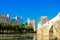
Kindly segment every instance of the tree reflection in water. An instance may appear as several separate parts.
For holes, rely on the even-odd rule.
[[[0,40],[36,40],[33,38],[35,38],[34,34],[0,34]]]
[[[0,34],[0,40],[49,40],[48,36],[47,38],[46,36],[45,39],[42,35],[30,34]],[[51,40],[57,40],[57,38],[53,39],[50,39]]]

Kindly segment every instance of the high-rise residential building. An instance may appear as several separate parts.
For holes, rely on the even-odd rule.
[[[9,14],[5,15],[6,14],[0,14],[0,22],[7,22],[5,23],[10,22],[10,18]]]
[[[22,24],[22,16],[20,19],[17,15],[15,18],[11,19],[11,23],[12,22],[16,24]]]

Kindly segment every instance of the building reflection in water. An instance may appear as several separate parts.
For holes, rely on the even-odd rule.
[[[54,38],[55,39],[50,39],[49,37],[45,35],[45,36],[40,35],[36,35],[32,38],[35,38],[32,40],[60,40],[60,39]]]

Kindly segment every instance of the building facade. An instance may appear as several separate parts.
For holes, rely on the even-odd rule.
[[[0,22],[7,22],[5,23],[10,22],[10,18],[9,14],[6,15],[0,14]]]
[[[15,18],[11,19],[11,23],[12,22],[16,24],[22,24],[22,16],[20,19],[17,15]]]
[[[34,30],[35,32],[36,30],[36,18],[33,19],[35,20],[30,20],[30,18],[28,18],[27,23],[28,25],[32,25]]]

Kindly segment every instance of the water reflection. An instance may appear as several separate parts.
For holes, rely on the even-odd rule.
[[[30,34],[0,34],[0,40],[49,40],[48,36],[43,37],[42,35]],[[52,40],[59,40],[56,38],[54,39],[49,39]]]
[[[0,40],[36,40],[33,38],[35,38],[34,34],[0,34]]]

